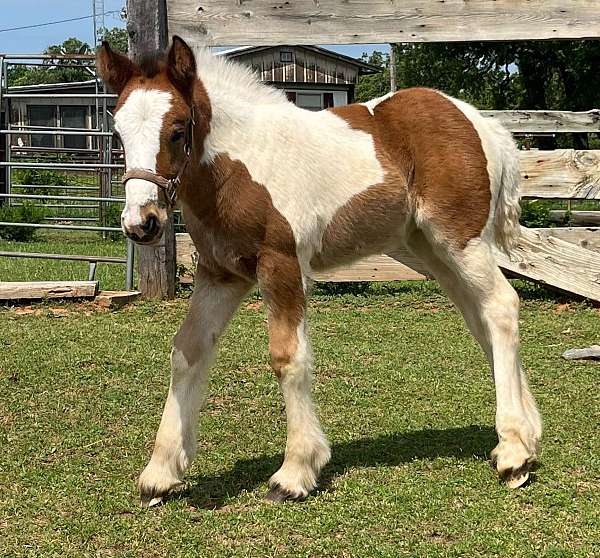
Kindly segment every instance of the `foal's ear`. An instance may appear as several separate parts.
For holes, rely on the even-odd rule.
[[[194,55],[192,51],[185,41],[178,36],[174,35],[171,47],[168,54],[167,67],[168,76],[171,81],[188,102],[191,102],[193,91],[193,86],[197,76],[196,69],[196,63]]]
[[[107,85],[116,93],[120,94],[129,80],[137,73],[137,67],[125,56],[115,52],[111,49],[107,41],[103,41],[101,46],[96,53],[96,64],[98,72]]]

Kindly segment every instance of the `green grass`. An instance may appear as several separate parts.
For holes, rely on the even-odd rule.
[[[44,230],[37,230],[34,242],[14,242],[0,239],[0,251],[33,252],[56,254],[69,254],[98,255],[126,257],[125,237],[115,241],[104,241],[97,232]],[[0,281],[38,281],[61,280],[88,280],[88,262],[0,257]],[[96,277],[100,283],[100,287],[105,290],[122,290],[125,286],[125,266],[121,264],[98,263]]]
[[[209,401],[201,419],[198,457],[186,478],[187,488],[160,508],[140,509],[134,483],[148,457],[167,389],[169,342],[184,314],[188,302],[142,303],[114,312],[102,312],[87,304],[41,305],[26,310],[0,309],[0,555],[5,556],[201,556],[472,557],[591,557],[600,555],[599,364],[562,360],[564,349],[598,343],[600,313],[584,303],[562,304],[535,287],[521,288],[523,359],[546,423],[542,461],[532,484],[514,492],[499,483],[486,458],[494,444],[494,393],[487,366],[456,312],[431,283],[357,287],[354,294],[317,294],[309,307],[317,365],[315,395],[321,420],[333,447],[333,459],[324,472],[320,490],[302,503],[274,506],[263,501],[268,477],[280,464],[285,443],[285,422],[281,398],[268,362],[264,310],[247,301],[224,337],[214,371]]]

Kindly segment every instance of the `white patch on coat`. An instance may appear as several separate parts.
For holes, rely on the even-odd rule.
[[[520,175],[518,151],[511,134],[499,122],[482,116],[476,108],[462,101],[440,93],[454,104],[472,124],[478,134],[487,162],[487,170],[490,182],[491,194],[490,212],[486,226],[482,234],[484,238],[494,242],[501,248],[508,252],[514,246],[520,234],[519,221],[520,210],[519,205],[519,197]]]
[[[331,454],[329,445],[321,429],[319,421],[316,415],[311,395],[313,357],[309,342],[307,328],[303,319],[297,328],[298,347],[290,363],[281,370],[280,386],[285,400],[287,423],[287,438],[284,462],[281,467],[271,478],[269,483],[272,487],[279,486],[288,492],[298,497],[304,497],[316,487],[318,475],[322,467],[329,461]]]
[[[372,135],[352,128],[346,121],[329,111],[313,112],[301,109],[289,102],[280,92],[259,83],[250,71],[201,51],[197,55],[199,76],[208,92],[212,110],[211,131],[205,141],[204,163],[208,163],[221,153],[243,163],[254,181],[261,184],[269,191],[275,208],[283,215],[290,225],[296,241],[299,260],[304,273],[308,273],[311,257],[320,251],[323,233],[337,211],[354,196],[384,179],[384,171],[376,155]]]
[[[369,111],[372,116],[374,116],[374,110],[377,105],[395,95],[395,92],[390,92],[380,97],[375,98],[368,101],[360,104],[364,105]]]
[[[196,277],[196,284],[187,316],[174,340],[174,346],[171,353],[171,383],[150,461],[140,476],[139,487],[148,493],[164,493],[179,483],[183,472],[188,468],[196,453],[198,412],[205,399],[209,380],[209,371],[214,357],[216,343],[250,285],[243,283],[228,283],[216,285],[199,271]],[[190,354],[199,351],[191,363],[186,356],[186,351]]]
[[[115,113],[115,129],[120,135],[126,155],[126,169],[139,168],[156,172],[156,161],[160,148],[160,134],[164,117],[171,107],[172,96],[168,91],[137,89],[132,91],[121,108]],[[158,188],[154,183],[136,178],[126,182],[126,204],[122,214],[123,227],[130,228],[141,224],[140,208],[147,203],[158,199]]]

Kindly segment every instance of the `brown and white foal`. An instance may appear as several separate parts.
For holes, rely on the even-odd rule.
[[[316,486],[319,473],[331,456],[311,399],[312,359],[306,324],[307,278],[312,272],[405,246],[424,262],[461,311],[468,326],[490,360],[497,392],[496,429],[500,441],[491,456],[501,477],[514,487],[526,481],[537,452],[542,424],[518,357],[518,297],[495,263],[494,247],[510,250],[519,235],[518,158],[511,136],[500,125],[481,117],[473,107],[431,89],[411,89],[368,102],[317,112],[303,110],[288,102],[281,92],[258,82],[248,70],[203,51],[194,53],[176,36],[166,56],[153,56],[136,65],[104,44],[97,54],[98,71],[119,96],[114,123],[126,152],[126,205],[122,217],[123,232],[141,244],[159,240],[170,206],[168,198],[176,195],[200,258],[189,312],[174,340],[171,358],[172,378],[152,457],[138,480],[143,502],[156,503],[180,482],[196,453],[196,424],[218,338],[246,293],[257,282],[267,305],[271,360],[285,399],[287,419],[287,441],[283,466],[271,477],[268,498],[275,500],[303,498]]]

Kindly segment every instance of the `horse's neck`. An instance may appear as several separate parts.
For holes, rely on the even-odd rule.
[[[255,105],[242,101],[213,105],[210,131],[204,142],[204,151],[203,162],[208,162],[214,159],[218,154],[224,154],[243,163],[254,161],[258,158],[271,161],[277,158],[282,141],[302,138],[304,124],[299,109],[290,103],[284,102],[278,104],[264,105]]]

